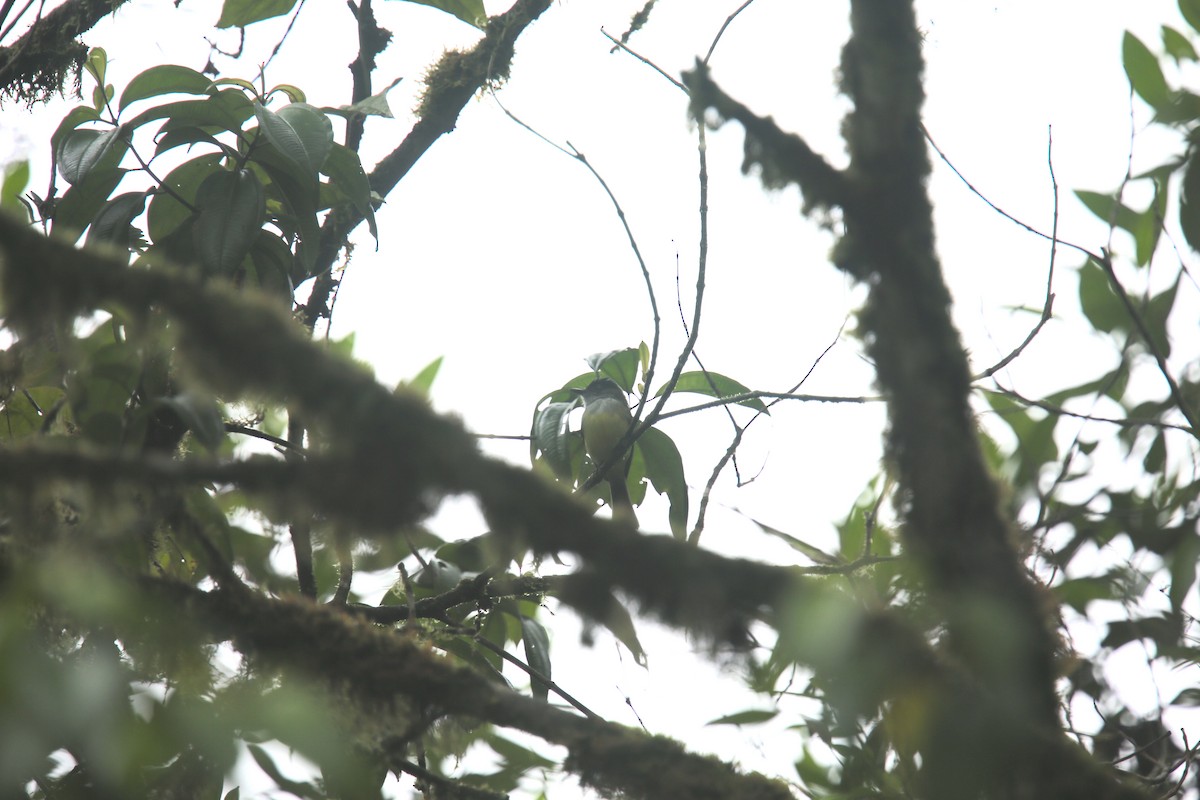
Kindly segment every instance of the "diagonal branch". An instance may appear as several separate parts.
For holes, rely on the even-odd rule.
[[[475,93],[493,81],[506,79],[514,53],[515,43],[520,34],[550,6],[550,0],[518,0],[508,11],[490,19],[483,39],[468,51],[448,51],[426,76],[426,90],[418,111],[419,119],[401,143],[378,163],[369,175],[371,190],[382,197],[386,197],[418,160],[441,136],[454,130],[460,113]],[[328,299],[335,283],[331,269],[346,238],[365,218],[356,210],[343,205],[329,214],[323,225],[314,269],[317,275],[310,298],[302,310],[302,319],[311,330],[320,318],[328,315]]]
[[[763,184],[769,188],[780,188],[794,183],[802,190],[806,210],[844,207],[852,201],[851,186],[843,173],[832,166],[799,136],[784,131],[769,117],[760,117],[721,90],[710,78],[708,67],[698,60],[694,70],[684,73],[683,80],[690,93],[692,115],[703,121],[709,108],[716,112],[721,121],[735,120],[743,126],[745,133],[743,172],[749,172],[753,166],[759,167]]]

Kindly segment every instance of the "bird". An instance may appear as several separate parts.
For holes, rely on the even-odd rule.
[[[586,453],[597,469],[613,459],[616,448],[630,427],[632,420],[625,393],[616,382],[608,378],[598,378],[576,394],[583,399],[584,408],[581,425]],[[636,528],[637,522],[626,480],[632,453],[628,453],[611,465],[604,477],[610,489],[610,504],[614,519],[619,519],[632,523]]]

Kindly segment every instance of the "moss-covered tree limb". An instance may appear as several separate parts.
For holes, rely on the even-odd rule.
[[[490,18],[484,37],[470,51],[447,51],[425,78],[426,86],[418,112],[418,120],[402,142],[373,168],[368,176],[372,191],[384,198],[393,190],[417,161],[441,136],[454,130],[460,113],[476,92],[493,82],[507,79],[517,37],[551,5],[550,0],[517,0],[507,12]],[[311,297],[304,309],[305,322],[310,328],[323,316],[328,315],[328,297],[333,286],[332,267],[338,252],[351,232],[363,222],[363,216],[356,210],[344,205],[329,214],[322,226],[320,243],[315,268],[317,275]]]
[[[1023,570],[1014,544],[1015,530],[1000,511],[997,490],[982,457],[969,404],[970,376],[966,356],[950,315],[951,299],[935,252],[931,205],[924,186],[929,170],[920,123],[923,94],[921,45],[911,4],[894,0],[854,0],[851,5],[851,37],[842,54],[842,83],[854,106],[843,127],[852,163],[840,175],[850,185],[839,195],[827,189],[832,176],[792,141],[718,91],[699,69],[688,78],[697,91],[693,104],[697,117],[711,107],[745,125],[747,158],[762,163],[765,177],[797,181],[806,196],[840,205],[846,230],[833,255],[837,265],[871,287],[860,325],[889,407],[888,456],[895,464],[902,491],[905,543],[927,570],[930,587],[948,624],[950,650],[988,690],[1046,731],[1058,729],[1053,640],[1036,589]],[[999,759],[997,793],[1012,792],[1047,778],[1028,761],[1010,760],[1025,748],[989,749],[984,730],[965,730],[963,736],[931,742],[924,762],[933,783],[948,795],[960,789],[951,756]]]
[[[231,639],[238,649],[260,662],[326,683],[349,694],[366,707],[387,708],[401,698],[435,708],[440,713],[484,720],[502,726],[520,729],[569,748],[565,767],[593,787],[620,791],[633,798],[757,798],[763,800],[789,800],[792,796],[786,785],[755,774],[745,774],[716,759],[690,754],[674,741],[557,709],[539,700],[517,694],[471,670],[451,664],[414,639],[355,620],[335,610],[302,601],[274,601],[246,591],[203,592],[186,585],[148,579],[140,583],[149,613],[163,614],[169,620],[183,614],[212,631],[217,637]]]
[[[779,188],[793,184],[800,188],[804,197],[805,211],[843,207],[850,203],[850,184],[842,174],[817,153],[798,135],[781,130],[771,117],[761,117],[722,91],[710,77],[707,65],[697,59],[695,70],[683,74],[683,81],[689,91],[692,113],[698,119],[705,119],[705,112],[711,109],[716,112],[720,121],[735,120],[746,130],[742,171],[748,173],[754,167],[759,168],[761,181],[769,188]]]
[[[74,71],[78,84],[79,74],[87,54],[87,47],[75,40],[128,0],[67,0],[49,13],[34,22],[27,32],[12,45],[0,49],[0,98],[15,98],[30,104],[47,100],[63,90],[68,75]]]
[[[119,306],[135,329],[137,318],[153,307],[173,318],[179,352],[195,372],[231,395],[265,396],[293,403],[317,424],[328,451],[301,461],[221,463],[151,461],[113,454],[9,449],[0,454],[0,477],[9,480],[56,476],[96,483],[127,479],[145,481],[233,480],[249,484],[287,504],[291,497],[330,516],[382,534],[414,513],[414,503],[447,492],[468,492],[477,496],[497,536],[540,553],[567,551],[578,554],[589,569],[563,580],[559,593],[571,605],[601,615],[607,592],[619,587],[650,614],[718,641],[739,643],[751,619],[766,619],[784,634],[805,634],[789,651],[795,659],[842,679],[841,703],[868,714],[886,699],[928,687],[946,688],[944,717],[925,735],[946,734],[952,744],[972,741],[965,733],[984,731],[1006,743],[1024,760],[1023,774],[1051,774],[1046,762],[1068,765],[1081,777],[1076,785],[1106,788],[1087,796],[1132,796],[1061,737],[1049,738],[997,684],[941,662],[917,632],[887,612],[863,613],[852,600],[784,568],[718,556],[662,536],[647,536],[605,520],[538,475],[481,456],[475,442],[457,422],[434,413],[422,399],[388,391],[362,369],[323,350],[274,305],[180,271],[130,269],[121,258],[102,256],[44,236],[7,216],[0,216],[0,292],[10,324],[19,331],[52,317],[64,322],[97,308]],[[521,724],[530,706],[499,702],[494,720],[561,741],[574,735],[574,722],[561,729],[540,718]],[[836,634],[820,619],[794,618],[813,609],[837,609]],[[338,653],[312,653],[305,657],[341,663]],[[595,740],[623,749],[624,738]],[[336,652],[341,646],[341,633],[328,644]],[[263,636],[279,636],[276,620]],[[297,636],[309,648],[312,637]]]

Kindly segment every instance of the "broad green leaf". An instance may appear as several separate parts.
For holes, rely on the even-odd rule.
[[[1088,605],[1093,601],[1118,599],[1124,594],[1119,573],[1109,573],[1098,576],[1087,576],[1065,580],[1051,589],[1059,600],[1081,614],[1086,614]]]
[[[1180,610],[1197,578],[1197,564],[1200,559],[1200,535],[1193,530],[1187,532],[1168,555],[1171,579],[1171,586],[1168,594],[1173,608]]]
[[[84,64],[84,68],[95,81],[99,85],[104,86],[106,79],[107,56],[106,52],[103,48],[97,47],[91,49],[88,54]]]
[[[1128,326],[1128,315],[1121,301],[1111,288],[1108,276],[1101,267],[1090,260],[1079,268],[1079,298],[1081,307],[1090,324],[1097,330],[1109,333],[1118,330],[1125,330]]]
[[[23,160],[10,163],[4,166],[2,181],[0,181],[0,208],[20,209],[24,210],[24,206],[19,198],[28,184],[30,176],[30,169],[28,161]]]
[[[522,632],[522,641],[528,666],[547,679],[552,679],[551,664],[549,652],[549,637],[545,628],[536,620],[522,615],[520,621]],[[544,700],[548,699],[549,685],[535,676],[531,678],[531,691],[534,697]]]
[[[1152,258],[1162,230],[1165,217],[1166,195],[1159,181],[1155,180],[1155,197],[1146,210],[1139,214],[1133,233],[1136,247],[1136,262],[1138,266],[1146,266]]]
[[[211,174],[221,169],[220,163],[223,158],[218,154],[205,154],[182,164],[162,178],[163,185],[171,190],[160,189],[150,201],[147,216],[147,233],[152,242],[159,243],[193,214],[197,191],[202,182]],[[193,206],[188,207],[176,197]]]
[[[1181,229],[1188,244],[1194,250],[1200,250],[1200,160],[1197,156],[1197,151],[1193,149],[1188,158],[1184,169],[1180,197],[1179,219]]]
[[[237,86],[244,89],[253,96],[257,97],[258,89],[254,84],[247,80],[241,78],[231,77],[224,77],[212,81],[212,86],[223,86],[228,85]]]
[[[216,147],[230,159],[238,158],[238,151],[217,139],[213,134],[201,127],[188,126],[175,128],[162,133],[156,138],[155,157],[179,146],[190,146],[200,143],[210,144]]]
[[[1188,39],[1181,33],[1173,28],[1164,25],[1161,29],[1162,38],[1164,49],[1177,63],[1186,60],[1196,61],[1198,57],[1194,48]]]
[[[586,363],[593,369],[596,374],[608,377],[615,381],[627,392],[631,392],[634,382],[637,378],[639,361],[639,350],[635,348],[627,348],[619,350],[593,354],[585,359]]]
[[[103,111],[114,96],[114,87],[110,84],[102,86],[96,86],[92,91],[93,106],[98,112]]]
[[[1154,109],[1165,108],[1170,102],[1170,90],[1166,82],[1157,59],[1154,55],[1136,36],[1127,31],[1124,35],[1122,48],[1124,68],[1135,93]]]
[[[260,21],[289,13],[296,4],[296,0],[225,0],[217,25],[218,28],[224,28],[246,26]]]
[[[59,200],[56,207],[52,224],[52,234],[68,237],[72,242],[77,241],[87,226],[91,224],[125,174],[126,170],[103,166],[94,170],[79,184],[71,187]]]
[[[659,494],[666,494],[670,505],[669,521],[673,537],[682,540],[686,539],[686,529],[689,511],[687,485],[680,453],[671,438],[657,428],[649,428],[638,440],[636,445],[644,459],[646,476]]]
[[[717,398],[749,393],[749,389],[735,380],[714,372],[686,372],[681,374],[674,390],[676,392],[684,392],[697,393]],[[740,402],[739,404],[766,413],[770,413],[764,403],[759,398],[752,398]],[[661,395],[664,389],[660,389],[655,396]]]
[[[199,94],[206,94],[213,85],[212,78],[185,66],[165,64],[151,67],[133,78],[122,93],[119,103],[119,110],[123,111],[128,105],[138,100],[170,93]]]
[[[99,211],[90,226],[86,241],[89,245],[101,242],[107,242],[123,248],[129,247],[131,240],[130,228],[133,220],[143,212],[146,202],[146,191],[122,193],[108,201]]]
[[[274,112],[255,102],[254,111],[259,121],[260,128],[277,151],[315,177],[323,165],[333,145],[333,131],[332,124],[326,115],[314,107],[305,103],[293,103]]]
[[[91,129],[77,129],[67,134],[60,143],[56,156],[59,172],[68,183],[74,185],[86,178],[89,173],[99,165],[110,162],[114,168],[127,148],[118,129],[102,131]]]
[[[196,222],[197,247],[201,262],[206,274],[231,276],[236,270],[254,242],[265,219],[265,198],[262,185],[251,170],[242,169],[235,171],[219,170],[208,176],[198,188],[196,198],[199,216]]]
[[[71,376],[67,389],[73,418],[88,439],[101,445],[114,446],[122,443],[124,438],[126,408],[137,385],[140,371],[140,359],[135,346],[123,342],[103,345],[91,354],[86,370]]]
[[[1163,108],[1156,110],[1155,121],[1165,124],[1174,124],[1182,122],[1192,122],[1200,117],[1200,96],[1186,90],[1179,90],[1172,93],[1169,104]]]
[[[1078,199],[1095,215],[1107,225],[1113,225],[1133,234],[1138,226],[1139,214],[1124,204],[1118,204],[1112,195],[1078,189],[1075,193]]]
[[[371,233],[378,246],[378,231],[371,201],[371,187],[358,154],[341,144],[334,143],[321,170],[345,196],[357,211],[367,222]]]
[[[279,93],[286,95],[291,103],[302,103],[306,102],[306,95],[302,89],[290,84],[280,84],[267,91],[264,101],[269,100],[274,94]]]
[[[1159,353],[1169,357],[1171,351],[1171,344],[1167,329],[1168,322],[1173,308],[1182,272],[1177,275],[1174,284],[1151,298],[1142,311],[1142,319]]]
[[[291,278],[294,256],[285,242],[276,234],[260,228],[248,255],[253,268],[255,282],[261,290],[273,297],[279,297],[289,308],[294,300],[294,288]]]
[[[572,440],[577,440],[581,437],[568,431],[567,418],[570,412],[577,404],[573,402],[553,402],[539,409],[535,413],[531,430],[530,445],[531,462],[536,463],[539,451],[546,463],[559,478],[567,479],[572,475],[573,451],[579,449],[578,442],[572,447]]]
[[[298,239],[292,277],[293,283],[298,284],[310,277],[315,263],[316,251],[320,236],[320,229],[317,218],[319,196],[315,174],[310,175],[278,153],[271,147],[257,149],[254,163],[271,179],[266,189],[267,199],[277,201],[277,205],[271,209],[275,221],[282,230]]]
[[[57,127],[51,138],[51,149],[54,154],[58,152],[60,142],[80,125],[85,122],[100,120],[99,112],[88,106],[77,106],[66,115]]]
[[[778,710],[768,709],[750,709],[714,719],[705,724],[709,726],[720,725],[734,725],[738,726],[763,723],[773,719],[779,714]]]
[[[406,0],[414,3],[431,7],[444,11],[469,24],[482,30],[486,28],[488,20],[484,6],[483,0]]]
[[[1195,31],[1200,32],[1200,0],[1179,0],[1178,5],[1182,16]]]
[[[147,109],[123,125],[131,131],[149,122],[161,119],[167,119],[164,129],[169,130],[182,127],[202,127],[239,133],[246,120],[253,116],[253,104],[242,92],[235,89],[226,89],[203,99],[175,101]]]

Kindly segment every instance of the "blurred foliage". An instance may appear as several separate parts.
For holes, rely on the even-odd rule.
[[[528,552],[492,533],[449,543],[414,521],[381,536],[344,528],[293,494],[265,497],[201,477],[184,487],[124,481],[97,488],[66,475],[0,486],[0,787],[6,797],[238,797],[228,783],[241,754],[282,792],[305,798],[382,796],[390,774],[408,773],[430,797],[494,797],[579,767],[502,734],[491,724],[413,702],[364,707],[330,686],[263,663],[252,650],[178,607],[150,607],[149,583],[212,590],[235,579],[262,596],[296,595],[298,575],[310,574],[316,601],[418,642],[445,662],[542,701],[560,702],[543,600],[557,591]],[[976,383],[979,436],[1008,516],[1019,523],[1018,549],[1057,633],[1062,723],[1099,764],[1158,796],[1196,792],[1195,749],[1171,724],[1171,711],[1200,705],[1200,688],[1186,686],[1149,712],[1133,703],[1105,666],[1119,648],[1142,647],[1153,664],[1194,674],[1200,666],[1195,624],[1200,492],[1194,410],[1200,407],[1200,358],[1177,302],[1197,287],[1181,261],[1160,257],[1176,223],[1186,245],[1200,250],[1200,167],[1196,167],[1200,97],[1171,84],[1172,67],[1195,63],[1200,3],[1180,0],[1190,31],[1162,27],[1161,53],[1128,33],[1121,54],[1133,91],[1185,146],[1182,154],[1108,192],[1077,191],[1083,205],[1123,237],[1130,254],[1101,252],[1078,267],[1079,324],[1111,348],[1112,360],[1088,381],[1032,400],[996,384]],[[295,289],[323,275],[318,253],[324,219],[350,209],[378,236],[371,184],[356,152],[335,140],[334,118],[391,114],[379,95],[339,108],[314,108],[296,85],[263,86],[167,63],[144,71],[121,88],[107,82],[107,53],[93,48],[85,61],[90,102],[71,109],[52,136],[54,175],[45,198],[27,191],[29,164],[7,164],[0,179],[0,207],[66,241],[128,260],[129,270],[189,270],[296,313]],[[940,721],[936,686],[896,677],[855,651],[852,635],[869,615],[887,609],[936,648],[947,624],[887,512],[904,504],[885,470],[836,525],[837,550],[821,550],[795,534],[760,523],[761,531],[792,549],[812,587],[768,610],[737,662],[748,687],[762,698],[753,708],[713,715],[711,726],[785,724],[795,736],[794,762],[780,773],[809,797],[926,797],[920,776],[931,729]],[[323,452],[322,430],[292,439],[288,409],[277,399],[221,397],[177,361],[177,332],[171,315],[113,306],[67,325],[49,313],[40,329],[9,335],[0,358],[0,446],[10,453],[40,447],[186,465],[265,453],[283,463]],[[643,345],[588,357],[589,370],[543,396],[534,410],[529,449],[535,470],[597,507],[603,500],[573,421],[577,390],[602,375],[652,404],[669,386],[650,387],[650,351]],[[681,541],[696,513],[679,448],[663,429],[648,426],[632,444],[629,493],[641,505],[651,487],[668,501],[667,528]],[[727,401],[740,414],[769,413],[769,406],[735,378],[701,369],[675,375],[669,391]],[[647,658],[624,600],[606,589],[599,618],[641,664]],[[245,26],[293,12],[297,3],[225,0],[219,26]],[[417,1],[483,29],[489,24],[479,0]],[[366,606],[352,581],[360,574],[390,575],[396,582],[378,606]],[[396,388],[397,396],[428,399],[441,359]],[[960,610],[1003,641],[1006,621],[983,603]],[[1071,627],[1085,621],[1104,630],[1097,648],[1076,647]],[[1153,200],[1140,211],[1123,200],[1130,183],[1146,184]],[[460,759],[470,750],[492,754],[490,769],[467,772]],[[1077,708],[1095,709],[1099,729],[1074,728]],[[690,576],[650,576],[667,595]],[[349,340],[328,343],[330,358],[351,359]]]

